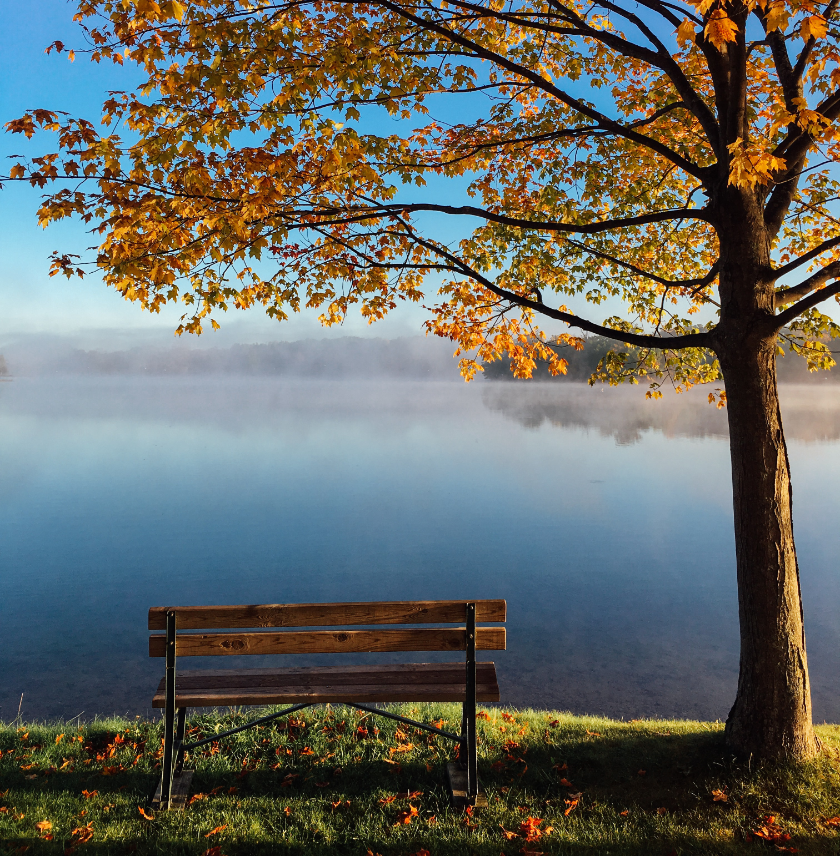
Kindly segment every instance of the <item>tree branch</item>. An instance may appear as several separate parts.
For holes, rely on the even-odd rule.
[[[706,332],[665,337],[625,332],[606,327],[587,320],[567,311],[552,308],[540,301],[535,301],[500,287],[450,252],[446,249],[429,240],[414,236],[415,241],[430,251],[443,257],[464,275],[475,281],[497,296],[515,305],[532,310],[547,317],[562,321],[570,326],[623,343],[646,348],[656,348],[664,350],[680,350],[693,347],[710,348],[710,334]]]
[[[594,256],[616,264],[640,276],[670,288],[678,288],[701,287],[708,285],[713,281],[720,268],[720,260],[717,260],[704,277],[684,280],[670,280],[648,272],[619,258],[592,248],[580,242],[567,238],[567,242]]]
[[[836,246],[840,245],[840,236],[827,240],[808,252],[793,261],[774,271],[776,279],[781,278],[795,269],[817,257],[824,252]]]
[[[779,308],[808,294],[818,288],[830,279],[840,276],[840,261],[835,261],[806,279],[798,285],[775,291],[774,307]]]
[[[818,290],[796,303],[777,315],[773,317],[773,327],[777,330],[781,329],[789,324],[804,312],[810,309],[840,292],[840,280],[830,285]]]
[[[420,27],[470,51],[474,56],[495,64],[513,74],[528,80],[554,98],[583,115],[602,124],[605,128],[662,156],[699,180],[704,180],[706,171],[683,156],[657,141],[629,129],[618,121],[613,120],[556,86],[533,70],[526,68],[458,33],[443,25],[419,16],[403,8],[392,0],[376,0],[376,3]],[[603,42],[603,31],[593,31],[594,37]]]

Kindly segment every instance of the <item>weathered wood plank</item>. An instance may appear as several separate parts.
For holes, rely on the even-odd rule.
[[[400,666],[369,667],[367,672],[357,671],[347,676],[332,669],[316,669],[249,670],[224,674],[205,672],[187,672],[179,674],[176,705],[187,707],[309,702],[374,701],[463,701],[465,697],[465,675],[463,665],[455,664],[457,671],[447,670],[443,681],[439,680],[441,671],[436,664],[409,664],[416,668],[408,682]],[[479,701],[500,701],[499,691],[494,662],[477,663],[477,692]],[[153,701],[153,707],[163,707],[165,683],[162,679]],[[417,671],[416,666],[425,666],[425,670]]]
[[[453,684],[425,685],[409,685],[389,684],[380,686],[368,684],[359,686],[325,686],[315,685],[305,686],[269,687],[193,690],[184,690],[179,687],[176,693],[176,706],[189,708],[211,706],[290,704],[305,703],[402,702],[464,702],[466,693],[464,687]],[[476,684],[476,699],[481,702],[498,702],[500,698],[498,685]],[[156,694],[153,700],[153,707],[164,707],[164,694]]]
[[[167,610],[174,609],[177,614],[178,630],[193,629],[328,626],[374,624],[460,623],[465,620],[465,600],[453,601],[400,601],[343,603],[239,605],[172,607],[154,607],[149,610],[148,630],[165,630],[165,615]],[[504,622],[506,618],[506,600],[476,600],[476,620],[480,622]]]
[[[325,631],[296,631],[274,632],[178,634],[176,644],[176,656],[253,655],[308,653],[340,653],[416,651],[465,651],[466,631],[462,628],[413,628],[394,630]],[[506,632],[504,627],[484,627],[476,629],[476,650],[505,650]],[[149,638],[149,657],[165,657],[165,636],[154,635]]]
[[[463,663],[447,664],[409,664],[357,667],[332,667],[231,670],[178,671],[177,682],[179,690],[210,689],[217,687],[240,688],[314,684],[338,686],[347,685],[384,684],[390,682],[404,684],[465,684],[465,667]],[[495,665],[491,663],[477,663],[476,670],[478,681],[495,678]],[[161,679],[159,690],[163,691],[165,679]]]

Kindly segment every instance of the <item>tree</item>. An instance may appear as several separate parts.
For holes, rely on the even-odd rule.
[[[741,632],[740,678],[725,734],[732,749],[759,757],[807,758],[816,752],[791,508],[791,482],[776,385],[775,354],[783,338],[815,368],[833,365],[825,340],[840,331],[817,307],[840,291],[840,224],[835,217],[840,104],[837,0],[591,0],[80,0],[77,18],[86,31],[91,60],[137,64],[146,80],[136,91],[112,93],[103,106],[103,129],[60,113],[37,109],[6,125],[14,133],[56,132],[57,151],[13,164],[8,178],[50,188],[38,211],[42,225],[74,215],[89,223],[99,242],[95,262],[107,283],[151,312],[177,300],[189,307],[177,332],[198,332],[222,310],[260,305],[279,320],[304,306],[321,310],[324,325],[339,323],[353,305],[374,321],[403,301],[422,301],[425,280],[440,288],[426,328],[457,343],[465,377],[507,353],[517,376],[528,376],[539,357],[556,373],[564,372],[563,347],[582,348],[584,340],[565,331],[553,339],[537,326],[541,316],[633,347],[608,353],[596,374],[613,382],[646,378],[653,398],[667,379],[678,389],[723,380],[709,400],[728,404]],[[626,314],[597,323],[559,303],[565,297],[579,305],[624,301]],[[55,254],[52,273],[82,274],[78,256]]]

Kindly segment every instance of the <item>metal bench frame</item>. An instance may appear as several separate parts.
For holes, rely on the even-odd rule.
[[[268,715],[204,739],[192,742],[184,741],[187,707],[176,707],[176,610],[167,610],[166,616],[165,693],[164,718],[164,746],[159,794],[159,808],[167,809],[173,806],[173,787],[177,777],[182,774],[185,753],[212,742],[323,702],[309,702],[296,704],[282,711]],[[476,602],[466,602],[465,615],[466,637],[466,680],[465,684],[466,696],[462,706],[461,734],[456,734],[365,704],[342,702],[337,703],[413,726],[453,741],[459,746],[459,756],[466,775],[466,804],[475,805],[479,795],[477,772],[476,722]],[[454,791],[451,771],[449,771],[450,791]]]

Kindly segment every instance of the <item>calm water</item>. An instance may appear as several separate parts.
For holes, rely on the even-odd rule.
[[[163,667],[146,656],[146,611],[150,605],[504,596],[508,601],[508,651],[496,654],[504,702],[620,716],[726,717],[737,680],[737,618],[726,419],[696,396],[646,404],[638,390],[593,390],[575,385],[349,382],[338,384],[230,377],[194,379],[85,378],[20,380],[0,386],[0,719],[13,719],[23,693],[22,714],[31,719],[118,712],[145,713]],[[795,520],[802,571],[815,717],[840,722],[840,528],[840,388],[785,389],[785,413],[795,485]]]

